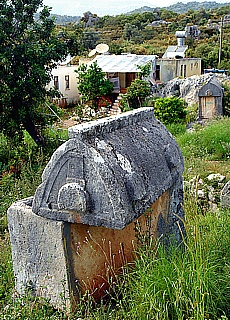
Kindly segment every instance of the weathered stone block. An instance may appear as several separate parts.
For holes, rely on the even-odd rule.
[[[16,291],[20,294],[24,294],[27,290],[36,295],[41,296],[49,300],[53,305],[62,305],[65,300],[66,307],[70,307],[70,296],[68,274],[68,264],[66,258],[66,248],[65,246],[66,240],[69,236],[68,224],[62,222],[44,218],[37,215],[32,212],[32,198],[28,198],[13,204],[8,210],[8,225],[10,234],[12,249],[12,256],[14,271],[16,282]]]
[[[221,205],[226,208],[230,207],[230,181],[228,181],[225,185],[221,192],[220,201],[221,199]]]

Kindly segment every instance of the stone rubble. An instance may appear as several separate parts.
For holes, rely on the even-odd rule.
[[[226,207],[224,208],[230,207],[230,181],[226,182],[226,177],[218,173],[214,174],[209,174],[206,178],[202,179],[198,176],[194,177],[188,181],[184,181],[184,189],[191,195],[196,198],[198,204],[204,211],[209,210],[216,211],[218,207]]]

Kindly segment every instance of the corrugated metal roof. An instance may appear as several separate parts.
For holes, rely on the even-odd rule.
[[[155,69],[155,65],[156,55],[141,55],[129,54],[126,54],[122,55],[99,55],[94,58],[90,63],[92,63],[96,61],[100,68],[105,72],[117,72],[121,73],[134,72],[138,72],[142,71],[136,66],[141,66],[146,64],[148,61],[152,62],[153,69]]]

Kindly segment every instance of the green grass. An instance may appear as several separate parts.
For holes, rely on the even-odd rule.
[[[119,279],[109,302],[96,305],[90,300],[82,300],[77,311],[74,315],[68,315],[49,306],[47,301],[28,296],[24,297],[18,297],[14,295],[14,282],[12,268],[9,235],[7,230],[6,211],[12,202],[34,194],[34,191],[40,182],[41,174],[48,157],[38,151],[32,155],[31,150],[32,146],[27,145],[27,151],[20,149],[20,154],[26,155],[25,161],[21,163],[20,169],[17,173],[9,173],[9,167],[7,163],[2,164],[5,171],[0,180],[0,314],[0,320],[33,319],[37,320],[48,319],[121,319],[156,320],[173,319],[177,320],[230,319],[230,210],[218,208],[216,212],[205,211],[199,206],[195,197],[186,190],[184,207],[186,216],[185,227],[187,232],[182,245],[177,247],[165,248],[159,240],[154,243],[143,243],[143,247],[137,253],[137,258],[132,265],[125,267]],[[213,121],[206,127],[201,127],[190,133],[185,132],[183,126],[171,126],[169,129],[178,141],[185,158],[185,170],[184,175],[186,179],[198,175],[205,177],[211,173],[222,173],[230,180],[230,163],[228,147],[230,143],[230,119],[226,118]],[[1,145],[7,152],[7,145],[3,140]],[[21,162],[15,156],[16,164]],[[4,154],[4,150],[0,149],[0,153]]]
[[[177,141],[181,148],[183,154],[185,158],[201,158],[204,160],[225,160],[230,158],[230,118],[224,118],[220,120],[215,120],[211,122],[203,128],[199,126],[193,131],[184,133],[183,135],[177,136]]]

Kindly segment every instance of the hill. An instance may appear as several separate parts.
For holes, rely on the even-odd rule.
[[[167,7],[162,7],[165,9],[178,13],[184,13],[188,11],[189,10],[193,10],[195,11],[201,9],[199,8],[203,8],[206,10],[217,8],[218,8],[229,5],[229,3],[218,3],[214,1],[207,1],[201,2],[194,1],[186,3],[179,2],[175,4],[171,5]]]
[[[71,23],[75,23],[82,17],[78,16],[74,16],[64,15],[52,14],[52,12],[50,16],[55,19],[55,23],[58,25],[65,25]],[[36,14],[35,15],[35,19],[38,19],[39,15],[38,13]]]
[[[187,12],[189,10],[193,10],[195,11],[201,8],[203,8],[206,10],[212,9],[214,8],[218,8],[229,5],[229,3],[218,3],[214,1],[207,1],[201,2],[194,1],[186,3],[180,2],[166,7],[157,7],[158,10],[159,9],[164,9],[178,13],[178,14]],[[153,8],[146,6],[144,6],[129,12],[126,14],[131,14],[147,12],[152,12],[157,8]]]
[[[185,13],[189,10],[193,10],[195,11],[201,9],[199,8],[203,8],[206,10],[217,8],[219,8],[230,5],[228,4],[230,3],[218,3],[214,1],[207,1],[201,2],[194,1],[187,3],[179,2],[175,4],[165,7],[155,7],[143,6],[137,9],[124,13],[124,15],[141,14],[147,12],[154,12],[163,9],[174,12],[179,14],[184,13]],[[54,18],[57,25],[65,25],[71,23],[75,23],[82,17],[78,16],[61,15],[55,14],[51,14],[51,18],[52,16]],[[36,14],[34,18],[38,18],[38,14]]]

